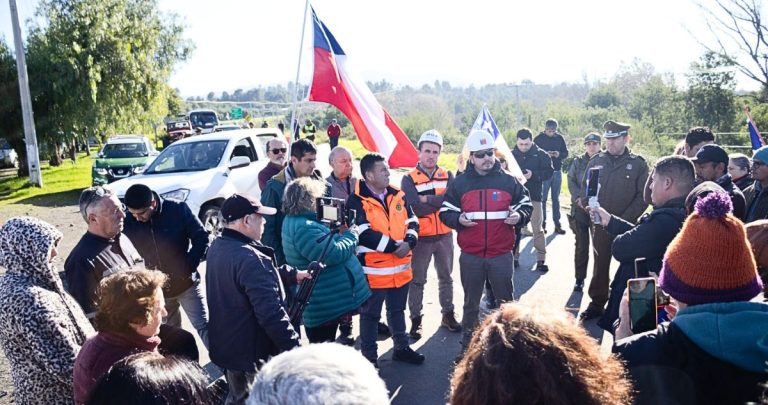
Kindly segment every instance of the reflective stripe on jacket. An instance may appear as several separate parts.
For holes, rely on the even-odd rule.
[[[438,167],[431,178],[418,168],[414,168],[409,174],[413,182],[419,196],[426,195],[444,195],[448,184],[449,174],[445,169]],[[439,218],[439,210],[428,215],[419,217],[419,236],[422,237],[440,235],[446,234],[451,232],[451,228],[445,225]]]
[[[367,276],[370,288],[392,288],[401,287],[412,280],[411,259],[411,251],[404,258],[397,257],[394,253],[399,242],[406,242],[413,248],[418,238],[418,219],[406,203],[403,191],[388,186],[384,203],[372,194],[363,180],[359,180],[356,185],[355,192],[347,201],[348,208],[357,210],[357,223],[360,234],[360,243],[357,250],[358,257]]]

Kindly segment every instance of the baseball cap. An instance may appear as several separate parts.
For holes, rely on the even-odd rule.
[[[713,144],[709,144],[703,146],[697,153],[695,157],[691,159],[694,163],[699,164],[711,162],[718,163],[724,163],[727,167],[729,160],[727,152],[719,146]]]
[[[584,137],[584,144],[588,143],[589,142],[594,142],[601,143],[601,139],[600,135],[594,132],[591,132]]]
[[[238,194],[234,194],[226,199],[223,204],[220,211],[222,217],[225,221],[230,222],[244,217],[251,214],[256,213],[263,215],[273,215],[277,213],[277,209],[260,205],[256,202],[245,196]]]

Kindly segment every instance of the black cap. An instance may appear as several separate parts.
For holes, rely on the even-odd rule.
[[[604,129],[605,131],[603,136],[607,139],[614,138],[627,135],[630,128],[629,124],[609,120],[604,123]]]
[[[727,152],[719,146],[713,144],[709,144],[703,146],[697,153],[695,157],[691,159],[694,163],[698,164],[710,162],[719,163],[723,163],[727,166],[729,162],[729,158]]]
[[[588,143],[589,142],[594,142],[601,143],[601,139],[600,135],[594,132],[591,132],[584,137],[584,144]]]
[[[153,192],[149,187],[143,184],[134,184],[128,188],[124,197],[124,202],[126,207],[137,210],[146,208],[150,206],[153,199]]]
[[[225,200],[220,211],[222,217],[225,221],[230,222],[244,217],[251,214],[256,213],[263,215],[273,215],[277,213],[276,208],[273,208],[259,205],[258,203],[245,196],[238,194],[234,194]]]

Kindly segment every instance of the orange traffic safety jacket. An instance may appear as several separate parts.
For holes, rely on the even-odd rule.
[[[435,195],[440,196],[444,194],[447,188],[448,182],[451,176],[448,171],[440,167],[437,168],[431,178],[417,166],[408,174],[412,181],[419,196],[428,196]],[[434,212],[423,216],[419,216],[419,237],[425,237],[439,235],[450,233],[452,229],[444,224],[439,218],[439,207],[437,207]]]
[[[356,222],[360,233],[359,244],[357,251],[358,257],[368,278],[370,288],[399,288],[412,280],[411,258],[412,252],[401,258],[393,253],[400,242],[408,243],[413,250],[418,238],[419,223],[417,218],[410,207],[406,204],[405,195],[402,191],[392,187],[387,187],[383,201],[373,194],[363,180],[359,180],[355,188],[355,192],[347,201],[347,207],[357,211]]]

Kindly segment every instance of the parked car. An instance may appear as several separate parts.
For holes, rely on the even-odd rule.
[[[152,162],[159,153],[147,137],[139,135],[123,135],[110,138],[98,154],[92,168],[92,183],[94,186],[107,184],[117,180],[131,176],[142,172],[145,166]]]
[[[166,135],[162,137],[163,146],[164,148],[177,141],[186,137],[194,135],[194,133],[191,122],[186,117],[171,120],[166,123]]]
[[[217,113],[214,110],[206,109],[191,110],[188,115],[194,131],[198,128],[200,128],[203,134],[209,133],[213,132],[215,127],[220,124]]]
[[[259,199],[258,174],[268,162],[264,145],[268,139],[277,137],[278,131],[274,129],[269,133],[264,130],[242,129],[235,131],[227,131],[186,138],[176,142],[164,149],[156,159],[140,174],[108,185],[122,199],[126,191],[131,185],[139,183],[146,185],[156,192],[163,198],[186,202],[192,211],[197,214],[208,231],[213,235],[218,231],[220,206],[226,198],[235,193],[247,194]]]
[[[18,168],[19,162],[17,153],[15,151],[5,139],[0,139],[0,165],[3,167],[9,167]]]
[[[221,124],[214,127],[214,132],[219,132],[236,130],[243,129],[243,128],[238,125],[234,124]]]

